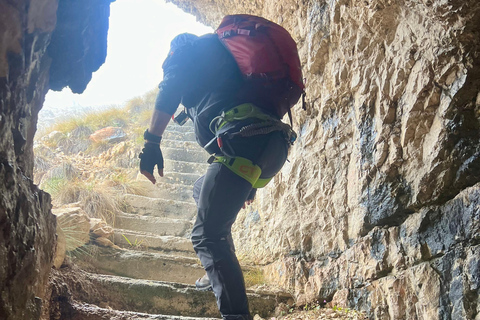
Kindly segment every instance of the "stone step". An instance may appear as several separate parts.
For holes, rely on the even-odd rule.
[[[166,236],[159,236],[154,234],[143,232],[138,232],[122,229],[114,229],[114,243],[121,247],[129,249],[155,251],[159,253],[163,253],[173,255],[191,257],[196,257],[192,244],[189,238],[184,237]]]
[[[148,252],[100,247],[90,245],[89,247],[95,247],[90,250],[86,248],[90,252],[95,252],[94,259],[87,255],[79,255],[75,257],[74,262],[83,269],[87,271],[92,271],[96,273],[120,276],[138,279],[154,280],[190,284],[194,284],[197,279],[203,276],[205,272],[198,258],[177,256]]]
[[[114,222],[115,228],[128,230],[142,232],[146,232],[162,236],[166,235],[175,236],[183,236],[192,229],[192,224],[191,220],[178,219],[144,216],[120,212],[115,215]]]
[[[167,185],[171,184],[178,185],[182,185],[192,187],[194,183],[202,174],[196,173],[187,173],[172,171],[168,171],[164,169],[164,177],[157,176],[157,172],[153,172],[156,179],[156,184],[162,184]],[[169,199],[176,200],[170,197],[164,199],[171,200]]]
[[[169,159],[170,160],[175,160],[189,162],[202,163],[206,163],[206,162],[210,156],[205,150],[201,149],[191,149],[177,148],[161,147],[162,154],[167,163]]]
[[[184,141],[196,142],[196,137],[194,132],[182,132],[171,130],[167,131],[165,131],[162,137],[162,140],[165,139],[169,140]]]
[[[173,122],[173,121],[169,123],[167,127],[166,126],[166,131],[171,131],[190,132],[194,132],[194,128],[193,121],[191,121],[190,119],[182,126],[181,126]]]
[[[161,147],[183,148],[184,148],[192,150],[203,150],[200,146],[196,141],[186,141],[178,140],[166,139],[162,138],[161,145]]]
[[[193,285],[147,280],[143,280],[107,275],[103,275],[81,272],[84,276],[78,275],[84,279],[75,279],[82,282],[82,286],[74,286],[72,296],[74,300],[97,305],[108,305],[111,309],[157,314],[202,317],[220,317],[213,292],[197,291]],[[258,314],[264,318],[272,314],[278,304],[292,302],[291,296],[287,294],[276,294],[248,292],[249,303],[252,314]],[[87,285],[88,281],[90,286],[95,288],[99,293],[94,295],[86,293],[82,288],[83,284]]]
[[[166,159],[164,163],[164,171],[182,173],[186,173],[204,175],[209,165],[206,160],[202,162],[198,163],[194,162],[189,162],[183,161]]]
[[[157,183],[154,185],[142,175],[140,173],[137,177],[137,183],[144,188],[144,192],[145,196],[152,198],[171,199],[171,200],[188,202],[189,203],[195,203],[193,197],[193,187],[188,185],[180,184],[176,184],[157,177]]]
[[[130,194],[125,194],[123,199],[126,206],[125,211],[128,213],[148,216],[173,218],[191,220],[196,214],[197,208],[195,204],[190,202],[179,201],[168,199],[170,200],[159,198],[153,198]]]
[[[169,315],[158,315],[136,312],[114,310],[110,308],[101,308],[95,305],[86,303],[79,303],[74,301],[72,305],[73,320],[110,320],[114,319],[119,320],[123,319],[134,320],[216,320],[221,318],[186,317]]]
[[[172,171],[164,171],[164,175],[163,178],[159,179],[166,183],[180,184],[192,186],[198,178],[200,178],[202,174],[194,173],[187,173]]]

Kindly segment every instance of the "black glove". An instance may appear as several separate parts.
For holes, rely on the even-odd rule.
[[[141,173],[145,175],[153,183],[155,183],[155,179],[153,175],[153,171],[156,164],[160,176],[164,176],[163,175],[164,162],[162,153],[159,144],[156,143],[146,142],[142,151],[139,155],[140,161],[140,169]]]

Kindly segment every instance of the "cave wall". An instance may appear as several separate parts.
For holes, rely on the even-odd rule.
[[[376,319],[480,319],[480,221],[480,3],[476,0],[390,0],[242,1],[172,0],[176,5],[197,16],[200,21],[215,27],[224,14],[245,13],[261,15],[284,26],[297,40],[307,86],[307,112],[297,106],[294,112],[294,122],[299,138],[290,153],[288,162],[273,183],[259,193],[254,206],[240,213],[234,228],[237,253],[245,260],[263,264],[268,278],[294,293],[299,304],[316,301],[363,310]]]
[[[18,1],[0,0],[0,211],[0,319],[39,319],[44,304],[49,273],[52,266],[56,235],[56,221],[51,212],[51,200],[48,194],[38,189],[33,182],[33,140],[36,129],[37,116],[49,88],[59,90],[68,85],[76,92],[83,92],[92,74],[105,60],[109,10],[110,0],[24,0]]]

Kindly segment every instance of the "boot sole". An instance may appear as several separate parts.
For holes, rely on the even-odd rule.
[[[201,291],[213,291],[212,288],[212,286],[211,285],[205,286],[200,286],[196,283],[195,282],[196,290]]]

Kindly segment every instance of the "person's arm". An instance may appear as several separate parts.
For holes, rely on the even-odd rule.
[[[156,109],[155,109],[153,113],[148,131],[152,134],[156,135],[161,137],[163,134],[171,118],[171,114],[169,114],[163,111]]]
[[[153,168],[157,165],[158,174],[163,178],[163,156],[160,147],[160,142],[163,134],[171,118],[171,115],[163,111],[156,109],[154,109],[150,125],[147,132],[144,136],[145,140],[145,144],[140,157],[141,161],[140,166],[140,172],[155,185],[156,180],[153,174]]]
[[[149,128],[144,133],[145,144],[140,155],[140,172],[150,180],[155,185],[156,180],[153,174],[155,166],[157,166],[158,173],[162,178],[164,165],[163,156],[160,147],[162,136],[172,116],[180,104],[182,96],[187,89],[187,85],[190,74],[192,59],[192,50],[188,50],[189,46],[197,37],[193,35],[183,34],[172,40],[170,52],[162,66],[164,73],[164,78],[160,84],[154,110]]]

